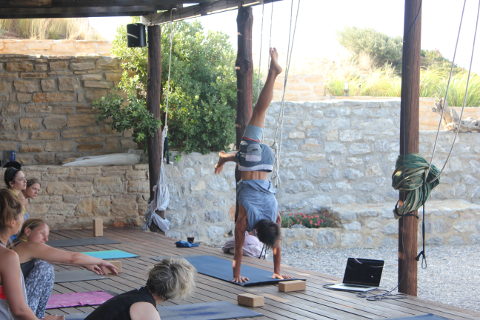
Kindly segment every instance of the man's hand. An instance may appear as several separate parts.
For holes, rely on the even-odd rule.
[[[233,277],[235,278],[231,281],[233,282],[238,283],[243,283],[249,281],[249,278],[247,277],[241,276],[241,275],[237,277]]]
[[[291,275],[285,274],[282,275],[277,273],[273,273],[272,278],[275,279],[281,279],[279,280],[286,279],[291,279],[292,277]]]

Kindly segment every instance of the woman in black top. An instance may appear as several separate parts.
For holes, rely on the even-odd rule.
[[[164,259],[150,270],[148,279],[145,287],[127,292],[114,297],[102,304],[84,320],[160,320],[160,316],[155,306],[163,301],[170,299],[186,297],[191,293],[195,285],[194,278],[196,271],[194,267],[185,259],[173,258]]]

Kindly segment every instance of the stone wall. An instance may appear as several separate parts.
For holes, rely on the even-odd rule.
[[[391,186],[391,177],[399,150],[399,123],[400,103],[399,99],[372,101],[335,100],[312,103],[287,103],[285,109],[280,177],[281,183],[277,194],[280,210],[284,212],[312,212],[325,207],[336,213],[342,224],[341,228],[316,230],[310,229],[291,229],[284,232],[285,245],[300,246],[311,246],[346,247],[365,246],[376,247],[397,241],[398,221],[393,218],[393,210],[398,194]],[[234,207],[234,164],[227,164],[222,174],[216,176],[211,173],[217,156],[193,154],[181,157],[178,162],[167,166],[167,173],[173,196],[169,216],[172,221],[172,229],[168,234],[176,239],[192,234],[205,241],[218,244],[224,240],[220,236],[232,230],[232,218]],[[432,193],[432,201],[427,204],[427,239],[432,243],[479,243],[480,218],[480,133],[463,133],[458,136],[455,147],[441,179],[441,183]],[[453,137],[452,132],[440,132],[434,162],[440,169],[447,157]],[[426,159],[430,159],[436,131],[420,131],[420,152]],[[269,111],[265,133],[265,143],[271,143],[280,106],[275,102]]]
[[[94,154],[120,152],[136,147],[129,134],[119,134],[112,131],[107,123],[96,123],[96,115],[91,106],[92,101],[106,94],[121,77],[119,61],[108,57],[39,57],[15,55],[0,55],[0,113],[2,117],[0,121],[0,150],[15,150],[19,160],[26,164],[57,164],[67,158]]]
[[[396,99],[372,101],[325,101],[314,103],[287,103],[285,110],[280,176],[282,181],[278,191],[279,209],[284,212],[312,212],[325,207],[336,213],[342,224],[341,228],[314,229],[290,229],[284,231],[284,243],[291,246],[322,246],[331,247],[382,246],[397,241],[398,223],[393,217],[392,211],[398,194],[391,186],[391,178],[399,148],[399,121],[400,101]],[[53,166],[25,166],[27,177],[37,176],[44,182],[42,194],[32,202],[32,214],[44,216],[56,228],[91,226],[91,218],[98,216],[104,217],[106,224],[139,223],[146,208],[148,193],[148,172],[146,164],[129,167],[84,167],[72,168]],[[232,230],[235,199],[234,164],[228,163],[221,175],[213,175],[213,166],[216,161],[216,154],[194,154],[176,156],[177,161],[165,166],[171,195],[170,205],[167,214],[172,223],[172,229],[166,234],[174,238],[183,239],[190,234],[209,244],[221,244]],[[463,133],[458,136],[455,147],[441,179],[441,183],[432,193],[432,201],[427,202],[427,240],[431,243],[480,243],[480,133]],[[434,164],[441,167],[447,156],[453,136],[452,132],[440,132]],[[430,159],[436,132],[422,131],[420,135],[420,150],[425,159]],[[265,134],[266,143],[271,143],[280,104],[274,102],[269,112]]]
[[[128,225],[141,225],[146,208],[149,195],[148,172],[148,165],[144,164],[129,166],[79,167],[45,166],[26,166],[22,168],[28,178],[37,177],[42,183],[40,196],[30,202],[29,211],[33,217],[40,217],[46,220],[53,229],[92,227],[92,218],[99,217],[103,219],[105,225],[123,226]]]

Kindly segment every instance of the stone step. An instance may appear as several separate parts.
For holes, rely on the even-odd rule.
[[[398,220],[394,218],[393,211],[395,203],[369,203],[365,204],[331,206],[332,212],[338,216],[341,225],[337,228],[320,228],[316,229],[304,228],[283,228],[283,234],[282,241],[284,246],[301,248],[306,247],[344,248],[353,247],[369,247],[374,248],[384,246],[396,246],[398,241]],[[456,200],[432,200],[427,202],[425,209],[426,240],[429,245],[455,245],[480,243],[480,204],[470,202],[460,199]],[[421,228],[418,227],[418,239],[421,239]],[[420,215],[419,224],[421,220],[422,209],[418,210]]]

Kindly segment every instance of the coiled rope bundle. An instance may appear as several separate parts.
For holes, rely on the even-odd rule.
[[[424,205],[428,198],[432,189],[436,187],[439,183],[440,171],[432,163],[431,165],[422,157],[418,154],[411,154],[401,155],[397,158],[395,170],[392,175],[392,187],[395,189],[405,193],[405,200],[399,205],[398,201],[394,212],[396,218],[409,214]]]

